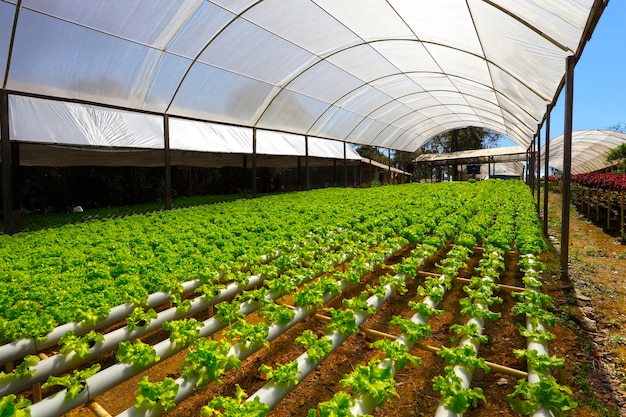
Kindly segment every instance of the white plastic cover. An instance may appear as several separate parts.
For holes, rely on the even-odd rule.
[[[13,92],[79,100],[184,117],[281,131],[413,151],[434,135],[459,127],[475,126],[488,128],[508,136],[521,145],[529,144],[564,75],[566,57],[578,52],[584,43],[583,34],[592,14],[603,8],[603,0],[292,0],[288,2],[277,0],[138,0],[118,1],[94,0],[22,0],[17,11],[15,1],[0,0],[0,73],[4,82],[1,87]],[[208,147],[214,150],[214,144],[180,143],[180,148]],[[15,28],[12,50],[9,45]]]
[[[611,150],[626,142],[626,133],[622,133],[609,130],[584,130],[572,132],[572,161],[571,170],[572,174],[576,174],[592,172],[611,166],[611,164],[606,161],[606,157]],[[549,166],[562,171],[563,169],[563,156],[564,136],[560,135],[549,142]],[[545,144],[541,150],[542,159],[541,164],[542,170],[545,162]]]

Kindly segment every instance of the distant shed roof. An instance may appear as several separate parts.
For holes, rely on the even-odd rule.
[[[422,163],[430,165],[444,165],[452,163],[461,164],[480,164],[490,162],[503,162],[522,161],[526,159],[526,149],[520,146],[513,147],[491,148],[483,149],[462,151],[442,154],[421,154],[413,161],[417,163]]]

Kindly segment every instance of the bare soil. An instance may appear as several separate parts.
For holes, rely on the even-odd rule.
[[[550,354],[565,358],[565,367],[558,375],[559,380],[571,388],[579,407],[567,414],[573,416],[625,416],[626,380],[626,247],[573,211],[571,216],[570,271],[571,282],[561,280],[558,268],[558,251],[548,252],[542,260],[548,265],[543,291],[553,297],[558,323],[552,330],[557,336],[549,345]],[[237,384],[250,394],[267,382],[257,370],[261,364],[275,365],[289,362],[304,352],[304,348],[294,344],[294,339],[306,329],[311,329],[320,336],[324,334],[325,321],[315,317],[310,317],[273,341],[269,349],[262,349],[244,361],[240,370],[226,372],[220,384],[211,383],[165,415],[178,417],[199,416],[201,407],[218,395],[233,395]],[[270,412],[271,417],[304,416],[320,402],[329,400],[336,391],[344,390],[339,381],[359,364],[364,364],[381,353],[369,345],[376,340],[373,336],[360,333],[352,336]],[[439,402],[439,393],[432,389],[432,378],[443,373],[444,361],[435,354],[414,348],[412,353],[422,359],[420,367],[407,366],[396,376],[397,399],[376,410],[374,416],[398,417],[434,415]],[[504,302],[491,308],[502,313],[502,318],[486,326],[485,333],[489,339],[489,343],[480,347],[479,355],[491,362],[524,371],[526,364],[514,356],[513,349],[525,347],[525,341],[517,332],[524,319],[513,315],[511,310],[516,301],[507,290],[500,290]],[[488,402],[465,413],[467,417],[487,416],[516,416],[505,397],[515,389],[516,378],[505,374],[476,370],[471,384],[482,388]],[[181,364],[186,355],[182,352],[95,399],[112,416],[133,405],[137,383],[144,374],[152,381],[158,381],[166,377],[178,378],[181,374]],[[433,317],[430,322],[434,334],[423,344],[434,346],[452,346],[450,326],[467,320],[459,312],[459,299],[465,296],[462,282],[455,282],[438,307],[446,312],[442,315]],[[366,321],[363,327],[397,335],[399,330],[388,325],[394,314],[409,318],[413,314],[407,307],[407,301],[418,299],[417,288],[424,279],[419,277],[408,281],[406,294],[393,296],[377,313]],[[522,286],[517,253],[508,253],[506,259],[506,269],[501,275],[501,283],[513,286]],[[560,226],[560,195],[550,195],[550,234],[557,251]],[[380,268],[351,289],[345,297],[357,296],[368,284],[375,285],[380,275],[391,271],[387,268]],[[436,271],[436,262],[445,256],[446,250],[441,250],[423,267],[423,271]],[[480,256],[478,250],[461,276],[469,279]],[[85,405],[65,415],[71,417],[92,415]],[[339,307],[342,300],[338,297],[330,301],[330,306]],[[152,335],[152,342],[167,335]],[[401,260],[399,256],[390,260],[390,264]],[[318,313],[328,314],[321,308]]]

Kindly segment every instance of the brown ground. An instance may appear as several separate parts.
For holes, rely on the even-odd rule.
[[[580,406],[568,415],[581,417],[596,416],[618,416],[620,408],[625,417],[626,371],[626,311],[624,282],[626,278],[626,247],[574,212],[571,221],[571,276],[573,285],[565,284],[558,277],[558,255],[550,253],[543,260],[549,264],[544,291],[553,297],[559,323],[553,331],[558,337],[548,345],[550,353],[566,359],[565,369],[559,376],[572,390]],[[361,333],[352,336],[317,369],[302,382],[269,414],[273,417],[305,416],[308,409],[330,399],[335,392],[342,389],[338,381],[359,364],[365,364],[379,352],[368,347],[375,338]],[[229,371],[223,378],[223,385],[211,384],[180,404],[168,417],[198,416],[200,408],[216,395],[233,395],[237,383],[249,394],[265,384],[257,370],[261,364],[284,364],[300,355],[305,349],[292,342],[304,329],[312,329],[319,335],[323,335],[325,323],[321,319],[309,318],[272,342],[270,349],[263,349],[245,361],[239,371]],[[432,389],[432,378],[443,372],[443,360],[431,353],[414,349],[412,353],[423,360],[419,367],[408,366],[397,374],[396,385],[399,396],[394,402],[376,410],[374,416],[398,417],[409,416],[433,416],[438,404],[440,394]],[[524,347],[525,342],[517,330],[523,320],[510,313],[515,301],[504,289],[499,295],[504,299],[503,305],[494,305],[493,309],[502,313],[503,317],[485,328],[490,343],[480,347],[479,355],[492,362],[525,371],[525,364],[513,355],[512,350]],[[505,397],[514,390],[516,378],[502,374],[478,370],[474,374],[472,385],[482,387],[488,402],[466,412],[466,416],[515,416]],[[424,343],[434,346],[451,346],[449,326],[466,320],[459,313],[458,300],[465,295],[461,283],[457,282],[438,307],[447,313],[430,319],[434,335]],[[417,286],[422,282],[419,278],[408,282],[406,295],[396,295],[365,323],[364,327],[398,335],[398,330],[388,325],[393,314],[409,317],[412,313],[406,306],[408,300],[415,299]],[[133,404],[136,384],[143,374],[95,399],[111,414],[115,415]],[[145,372],[153,382],[168,377],[179,378],[184,352]],[[506,259],[507,267],[500,280],[504,284],[522,286],[521,277],[517,269],[517,255],[509,254]],[[558,196],[551,196],[550,225],[554,230],[560,228]],[[380,274],[388,271],[381,269],[367,277],[366,282],[375,284]],[[423,270],[435,271],[434,263],[446,253],[442,250]],[[66,416],[89,416],[91,412],[81,407]],[[462,271],[462,276],[469,277],[478,258],[475,254],[467,270]],[[348,291],[356,296],[366,287],[362,284]],[[333,307],[340,306],[340,299],[330,301]]]

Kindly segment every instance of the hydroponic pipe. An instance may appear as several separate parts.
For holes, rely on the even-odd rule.
[[[313,314],[316,310],[315,308],[304,308],[298,307],[294,309],[295,315],[293,319],[286,325],[273,324],[268,331],[267,342],[272,340],[308,316]],[[177,404],[190,396],[194,393],[196,378],[192,378],[185,380],[179,377],[175,382],[180,386],[174,400]],[[161,407],[154,407],[148,410],[139,410],[135,407],[131,407],[120,414],[116,417],[156,417],[161,416],[164,412]],[[257,351],[262,346],[256,346],[248,350],[240,344],[236,344],[230,349],[229,354],[232,354],[242,360]],[[367,317],[355,312],[357,320],[357,325],[361,325]],[[333,351],[348,337],[344,335],[344,339],[340,341],[332,338],[333,346]],[[353,284],[341,282],[341,289],[342,292]],[[336,295],[334,294],[325,294],[324,299],[324,304]],[[386,260],[399,250],[393,250],[383,259]],[[387,299],[391,293],[388,291],[383,300]],[[308,370],[307,374],[316,367]],[[274,395],[267,393],[268,397]],[[375,295],[369,298],[377,298]],[[261,402],[265,402],[262,397]],[[34,415],[31,417],[40,417]],[[374,304],[377,309],[379,307]],[[289,391],[294,388],[292,386]]]
[[[220,291],[218,295],[209,301],[204,300],[204,296],[200,296],[192,300],[190,308],[185,313],[178,313],[175,306],[163,311],[145,327],[141,327],[129,332],[127,325],[104,335],[103,343],[97,343],[90,350],[89,357],[81,358],[72,352],[67,355],[57,354],[41,361],[30,369],[35,372],[32,376],[10,381],[0,386],[0,396],[23,391],[37,383],[45,381],[49,375],[56,375],[75,368],[81,364],[104,353],[117,349],[120,342],[135,339],[160,329],[163,323],[183,318],[224,300],[231,298],[241,291],[257,286],[261,281],[261,277],[257,275],[248,277],[248,283],[243,287],[236,283],[232,283]]]
[[[350,408],[350,412],[355,416],[370,414],[376,409],[376,400],[370,395],[362,395],[355,398],[355,404]],[[415,342],[408,341],[402,333],[395,341],[407,346],[409,353],[415,344]],[[394,362],[386,358],[379,365],[379,367],[386,368],[391,366],[392,372],[395,378],[397,371]],[[427,323],[428,319],[424,318],[420,313],[415,313],[410,319],[413,323],[420,324]],[[439,303],[432,300],[430,296],[426,296],[422,301],[423,302],[433,309],[436,309]],[[443,298],[446,292],[446,287],[443,285],[438,285]]]
[[[101,328],[115,323],[123,319],[131,313],[135,307],[133,303],[126,303],[112,308],[108,316],[104,319],[95,324],[87,324],[83,322],[73,322],[64,324],[57,327],[50,332],[46,340],[38,342],[31,338],[17,341],[0,346],[0,363],[4,363],[16,360],[30,354],[35,354],[39,351],[56,345],[62,336],[71,331],[77,335],[83,335],[94,329]],[[157,292],[149,295],[147,301],[148,307],[153,307],[169,301],[170,292]],[[195,280],[183,283],[184,293],[191,292],[201,285],[201,281]]]
[[[63,390],[35,404],[30,407],[31,417],[55,417],[67,412],[92,399],[104,392],[144,371],[130,364],[118,363],[104,370],[85,380],[85,388],[74,400],[67,400],[63,397],[68,390]],[[172,356],[185,348],[184,346],[178,346],[167,339],[153,346],[157,356],[162,361]],[[207,337],[228,326],[213,317],[203,322],[203,326],[199,331],[199,337]],[[240,308],[240,313],[246,315],[255,311],[257,307],[245,301]],[[278,294],[269,294],[270,299],[277,298]],[[155,408],[146,412],[152,413],[159,408]],[[349,257],[345,256],[341,262],[345,262]],[[154,414],[141,414],[145,416]]]
[[[265,385],[249,397],[246,401],[252,401],[257,398],[271,409],[284,397],[295,388],[296,384],[292,383],[279,383],[271,381]],[[327,356],[313,363],[309,361],[308,353],[306,351],[296,359],[299,373],[297,377],[299,383],[305,378],[325,360]],[[388,283],[385,287],[386,290],[383,298],[379,299],[375,294],[367,299],[368,304],[372,306],[377,310],[395,292]],[[335,351],[350,335],[345,335],[335,331],[332,334],[323,336],[331,340],[332,344],[331,353]],[[355,317],[356,325],[360,327],[370,315],[359,312],[355,312]]]
[[[120,321],[132,313],[135,306],[133,303],[126,303],[111,308],[108,316],[104,319],[94,324],[87,324],[83,322],[76,322],[66,323],[57,327],[50,332],[45,340],[41,342],[36,342],[33,338],[23,339],[0,346],[0,363],[5,363],[20,359],[27,355],[34,354],[42,350],[56,345],[62,336],[70,331],[79,336],[83,335],[92,330],[105,327]],[[147,307],[155,307],[169,301],[171,292],[156,292],[149,295],[147,301]],[[191,292],[198,288],[204,281],[197,279],[182,283],[183,290],[181,294],[186,294]],[[264,263],[275,259],[281,255],[281,251],[277,251],[272,255],[262,255],[261,258]],[[223,273],[218,275],[223,278]]]
[[[455,373],[461,380],[461,384],[464,389],[469,389],[471,384],[473,369],[463,365],[455,365],[453,368]],[[441,400],[434,417],[449,417],[462,416],[462,414],[458,414],[448,409],[448,407]],[[474,338],[468,337],[464,337],[459,344],[461,346],[470,345],[476,354],[478,352],[480,342]],[[478,333],[481,334],[484,327],[484,320],[478,318],[472,317],[465,323],[468,325],[476,324],[478,327]]]

